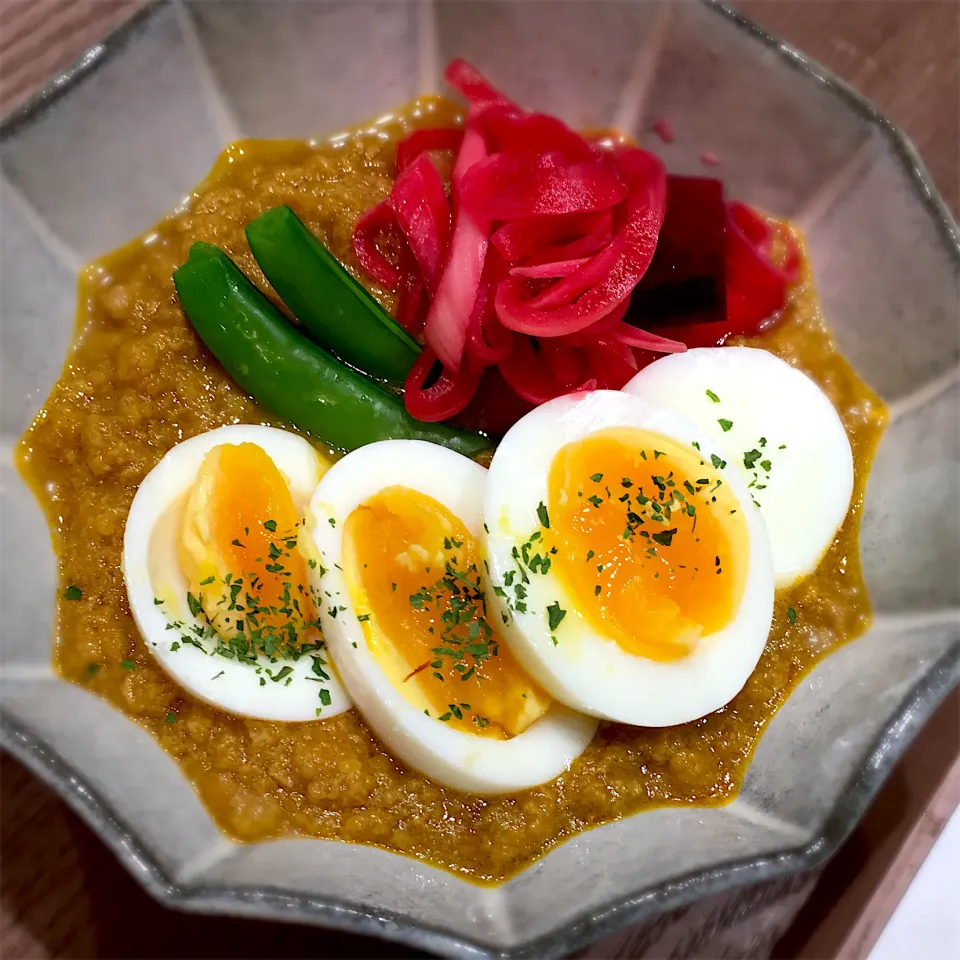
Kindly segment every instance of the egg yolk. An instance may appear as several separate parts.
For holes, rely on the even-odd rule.
[[[300,514],[284,476],[267,453],[255,443],[220,444],[208,452],[200,468],[185,509],[180,544],[181,565],[191,587],[188,602],[194,614],[201,608],[215,631],[242,660],[262,653],[269,657],[299,654],[301,644],[318,640],[307,576],[307,561],[300,548]]]
[[[657,661],[675,661],[687,655],[699,637],[719,631],[734,618],[744,589],[748,557],[748,530],[737,500],[717,472],[724,463],[702,457],[698,450],[658,434],[631,428],[603,430],[563,447],[552,461],[548,481],[548,539],[557,549],[553,565],[581,615],[597,633],[613,638],[627,652]]]
[[[499,637],[494,610],[488,608],[482,585],[478,545],[459,519],[438,501],[418,491],[396,485],[379,492],[352,511],[345,522],[343,538],[344,570],[353,607],[362,623],[369,648],[383,670],[405,697],[432,716],[466,732],[503,739],[520,733],[547,710],[551,700],[526,674]]]

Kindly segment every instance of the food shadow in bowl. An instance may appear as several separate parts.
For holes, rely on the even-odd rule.
[[[4,123],[2,142],[3,438],[3,742],[92,825],[137,878],[164,903],[196,911],[294,919],[383,936],[442,953],[481,956],[539,956],[565,953],[621,927],[706,896],[813,866],[831,853],[855,823],[900,753],[955,680],[958,596],[957,463],[958,349],[955,319],[960,261],[957,229],[904,136],[846,86],[723,7],[649,4],[239,4],[153,5]],[[869,483],[862,535],[864,566],[876,613],[871,631],[823,661],[801,682],[764,734],[740,796],[726,808],[655,810],[578,835],[499,888],[480,888],[424,864],[376,849],[325,841],[285,840],[240,847],[223,838],[175,764],[148,735],[105,703],[55,677],[50,663],[55,567],[42,514],[12,465],[11,450],[57,376],[73,330],[76,273],[84,263],[136,235],[189,192],[227,142],[241,136],[319,136],[438,88],[441,65],[457,55],[468,57],[525,105],[557,113],[576,127],[619,127],[662,155],[672,172],[697,173],[705,150],[718,155],[731,194],[799,224],[806,232],[825,316],[852,364],[890,406],[891,416]],[[679,135],[667,146],[648,132],[652,119],[668,116]],[[359,47],[378,50],[375,59],[354,57]]]

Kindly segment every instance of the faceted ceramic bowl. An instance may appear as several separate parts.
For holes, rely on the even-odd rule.
[[[474,956],[543,956],[564,953],[619,927],[707,895],[815,865],[832,852],[857,820],[893,763],[957,677],[958,532],[958,230],[902,133],[835,78],[723,7],[681,2],[665,9],[649,3],[209,3],[156,5],[108,40],[4,124],[2,134],[2,496],[3,733],[6,746],[89,822],[146,888],[167,904],[200,911],[293,919],[385,936],[438,952]],[[239,846],[222,837],[174,763],[146,733],[95,697],[54,677],[50,664],[55,565],[41,512],[11,464],[11,451],[58,374],[74,326],[75,274],[83,263],[146,230],[205,174],[222,145],[239,136],[321,136],[439,87],[440,69],[455,54],[472,59],[519,102],[558,113],[578,127],[618,126],[661,154],[673,171],[698,171],[701,152],[716,152],[731,195],[797,221],[806,230],[825,313],[851,362],[890,405],[891,419],[870,480],[862,537],[865,572],[877,613],[871,632],[822,662],[800,685],[765,733],[738,800],[721,809],[665,809],[648,812],[576,837],[502,887],[484,890],[418,862],[376,849],[329,841],[291,840]],[[650,121],[667,116],[680,134],[669,147],[650,139]]]

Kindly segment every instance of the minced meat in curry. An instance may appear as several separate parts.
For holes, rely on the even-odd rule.
[[[72,588],[58,602],[56,665],[63,677],[103,696],[151,732],[166,751],[177,759],[223,830],[244,841],[295,835],[368,843],[419,857],[478,882],[499,882],[578,831],[660,805],[722,805],[736,795],[762,730],[793,687],[819,657],[865,630],[870,612],[860,566],[858,536],[864,485],[885,417],[883,405],[840,356],[820,317],[808,272],[794,292],[782,323],[755,342],[793,363],[816,380],[835,404],[852,443],[856,474],[853,506],[817,573],[778,595],[767,649],[742,692],[727,706],[693,723],[656,730],[604,723],[587,751],[557,780],[515,796],[484,798],[456,793],[401,765],[379,744],[355,709],[325,721],[291,724],[242,719],[185,696],[148,653],[128,609],[120,560],[125,519],[138,485],[169,448],[191,436],[231,422],[274,422],[235,386],[197,338],[180,308],[171,276],[197,239],[220,245],[265,291],[270,292],[243,235],[246,224],[271,207],[287,203],[347,267],[356,268],[349,240],[357,217],[389,192],[395,175],[395,142],[409,127],[453,122],[456,108],[441,100],[422,100],[378,129],[327,142],[247,141],[229,147],[183,209],[162,221],[152,232],[92,265],[81,277],[77,339],[61,377],[21,445],[21,465],[46,509],[60,561],[61,584]],[[369,287],[389,310],[395,305],[390,291]]]

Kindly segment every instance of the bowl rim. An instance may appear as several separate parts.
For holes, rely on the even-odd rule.
[[[204,886],[176,883],[112,806],[75,768],[40,738],[0,708],[0,745],[50,788],[97,834],[145,891],[166,907],[205,914],[243,916],[301,922],[394,941],[440,954],[494,960],[519,960],[566,955],[624,928],[717,894],[811,870],[829,858],[850,834],[906,748],[960,678],[960,642],[959,638],[915,685],[874,741],[860,769],[853,773],[818,834],[807,843],[762,856],[733,860],[642,888],[593,909],[532,940],[504,950],[418,922],[404,915],[374,909],[339,898],[310,896],[275,887]],[[907,135],[844,80],[719,0],[698,0],[714,14],[777,55],[780,61],[841,101],[885,139],[912,186],[915,197],[935,223],[944,253],[960,272],[960,229]],[[72,87],[115,56],[148,27],[157,13],[183,0],[152,0],[0,121],[0,144],[37,119]]]

